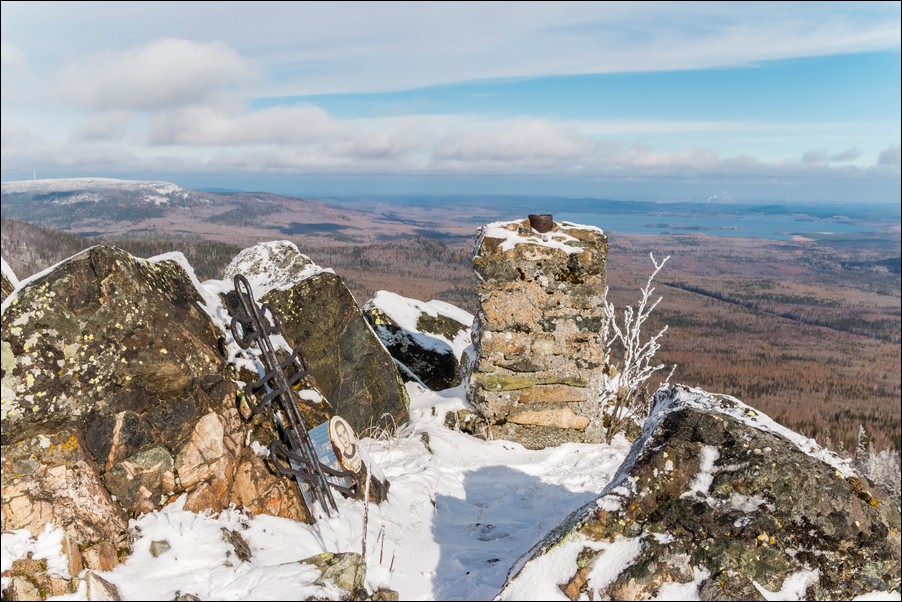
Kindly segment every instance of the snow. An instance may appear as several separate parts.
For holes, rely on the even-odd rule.
[[[718,451],[714,446],[706,445],[702,447],[700,455],[700,465],[699,472],[691,484],[689,490],[681,495],[682,498],[689,497],[699,494],[706,498],[714,479],[714,464],[720,456]]]
[[[146,190],[155,192],[162,195],[183,192],[189,192],[175,184],[164,181],[153,181],[127,180],[107,178],[51,178],[49,179],[40,179],[3,182],[0,186],[3,194],[30,193],[72,192],[86,190]]]
[[[66,560],[62,553],[62,539],[65,535],[64,531],[60,528],[47,524],[42,532],[35,537],[27,530],[21,529],[3,533],[0,558],[0,573],[5,572],[12,566],[13,560],[31,555],[35,558],[47,558],[47,573],[66,577],[70,577]]]
[[[596,498],[626,456],[630,443],[619,437],[612,446],[569,443],[560,447],[536,451],[508,441],[483,441],[443,427],[444,413],[466,406],[462,387],[436,393],[408,383],[411,400],[411,421],[394,438],[360,440],[365,452],[392,483],[387,502],[370,505],[367,534],[367,588],[387,587],[399,591],[402,600],[438,599],[481,600],[497,596],[512,565],[570,513]],[[246,517],[237,509],[210,516],[185,512],[180,501],[131,522],[135,551],[127,561],[101,576],[118,586],[125,599],[172,599],[177,591],[196,594],[202,599],[298,599],[326,594],[312,584],[319,573],[297,561],[322,552],[362,551],[363,503],[338,497],[340,516],[319,519],[313,526],[269,516]],[[221,538],[223,526],[241,533],[254,554],[248,563],[239,561]],[[156,559],[148,553],[151,541],[166,540],[172,547]],[[16,548],[7,553],[10,534],[3,533],[4,563],[21,555]],[[68,599],[84,600],[84,590]],[[422,440],[428,436],[430,454]]]
[[[381,290],[367,303],[367,307],[374,307],[381,311],[392,320],[414,340],[420,347],[445,354],[449,349],[459,361],[466,348],[471,345],[471,336],[470,327],[475,317],[466,311],[444,302],[436,300],[425,302],[405,297],[392,292]],[[445,316],[467,326],[455,335],[453,341],[439,333],[422,331],[418,326],[419,319],[424,314],[432,317]]]
[[[528,244],[561,250],[567,254],[582,253],[581,241],[566,232],[571,229],[592,230],[603,233],[601,229],[596,227],[565,222],[555,222],[559,229],[542,234],[532,229],[528,234],[522,234],[518,232],[518,228],[523,223],[519,220],[503,221],[490,223],[480,228],[476,247],[477,251],[485,238],[501,239],[500,249],[504,252],[508,251],[521,244]]]
[[[496,600],[527,600],[568,601],[569,599],[558,586],[565,583],[568,578],[572,577],[579,553],[591,542],[587,538],[580,537],[575,539],[562,542],[547,553],[537,558],[525,566],[516,580],[503,590]]]
[[[729,500],[729,504],[732,509],[741,511],[745,513],[751,513],[758,509],[761,505],[765,505],[766,501],[763,496],[747,496],[733,492]]]
[[[771,602],[781,601],[804,600],[807,588],[818,581],[819,575],[819,570],[804,570],[791,574],[785,578],[780,590],[776,592],[771,592],[753,580],[752,583],[762,596],[767,600]]]
[[[483,441],[443,427],[445,413],[467,407],[463,386],[435,393],[409,382],[410,420],[394,437],[361,439],[361,453],[392,483],[387,501],[369,507],[366,519],[367,589],[385,587],[399,591],[401,599],[509,600],[520,599],[567,600],[558,586],[571,579],[579,552],[588,547],[601,553],[587,580],[591,590],[602,590],[642,552],[643,538],[625,538],[599,543],[574,535],[527,563],[538,543],[567,517],[594,505],[614,511],[635,486],[628,477],[634,462],[667,414],[689,406],[730,416],[760,430],[776,433],[845,475],[854,474],[848,462],[821,448],[812,440],[788,430],[734,398],[679,386],[657,393],[657,403],[634,447],[621,436],[611,446],[570,443],[543,450],[529,450],[507,440]],[[265,515],[250,517],[235,508],[214,515],[185,512],[183,497],[163,509],[131,520],[130,527],[134,550],[128,561],[101,575],[117,586],[124,599],[171,599],[181,592],[222,600],[337,598],[341,594],[332,586],[315,585],[319,570],[297,561],[322,552],[360,552],[364,526],[364,503],[338,497],[340,514],[308,525]],[[183,254],[169,253],[146,260],[152,263],[175,261],[186,271],[202,299],[200,305],[224,334],[230,359],[248,363],[259,374],[260,362],[234,344],[220,295],[233,289],[230,281],[199,282]],[[67,568],[59,546],[63,531],[51,525],[36,537],[24,530],[2,533],[2,571],[26,554],[46,559],[53,572],[64,575]],[[378,296],[383,310],[406,330],[425,312],[434,315],[454,313],[438,301],[423,303],[387,293]],[[799,600],[817,577],[816,571],[802,571],[787,578],[778,593],[754,584],[768,600]],[[299,271],[264,270],[254,285],[258,296],[322,269],[311,263]],[[719,454],[713,446],[701,447],[700,468],[686,495],[708,496]],[[698,600],[698,587],[709,575],[697,568],[693,582],[663,584],[657,599]],[[248,562],[241,561],[223,538],[223,529],[240,533],[254,553]],[[727,502],[735,509],[750,512],[762,505],[762,498],[736,495]],[[255,247],[260,261],[285,248],[283,243],[269,243]],[[876,593],[856,598],[864,600],[900,600],[898,593]],[[153,541],[166,541],[170,548],[155,558],[149,551]],[[59,599],[85,600],[85,588]],[[248,444],[260,455],[267,450],[255,440]],[[49,272],[51,268],[20,283],[19,288]],[[500,595],[508,574],[517,575]],[[314,400],[315,392],[302,392],[306,399]],[[2,306],[15,303],[16,292]],[[662,544],[666,534],[652,534]],[[239,270],[250,263],[233,262]]]
[[[232,280],[237,273],[244,275],[253,288],[255,297],[259,299],[271,290],[287,290],[304,280],[324,272],[334,273],[332,269],[320,267],[300,252],[295,244],[286,240],[260,243],[240,252],[225,269],[226,285],[230,291],[234,288]]]
[[[124,180],[107,178],[59,178],[2,182],[2,194],[14,194],[18,193],[37,194],[79,192],[79,194],[53,202],[60,204],[69,204],[85,202],[97,202],[105,197],[95,191],[126,191],[143,193],[142,200],[157,205],[166,204],[174,197],[184,199],[193,197],[197,200],[209,202],[207,198],[169,182],[157,181]]]
[[[624,570],[629,567],[643,550],[642,537],[628,538],[618,536],[613,542],[600,544],[602,552],[596,561],[587,578],[587,586],[590,591],[603,592],[620,574]],[[570,571],[574,571],[571,566]]]

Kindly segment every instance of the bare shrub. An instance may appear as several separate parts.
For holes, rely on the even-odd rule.
[[[642,330],[647,320],[663,298],[652,299],[655,289],[652,283],[671,256],[666,257],[659,262],[649,253],[654,269],[641,291],[641,297],[636,309],[630,306],[623,308],[619,322],[614,304],[607,300],[608,288],[604,295],[604,318],[601,331],[607,356],[607,367],[606,374],[599,388],[601,410],[606,442],[610,443],[616,433],[624,429],[629,421],[641,421],[649,414],[651,394],[649,379],[657,372],[665,368],[664,363],[654,363],[655,355],[660,348],[659,340],[669,328],[665,326],[655,334],[643,340]],[[675,365],[663,383],[668,382],[673,373]]]

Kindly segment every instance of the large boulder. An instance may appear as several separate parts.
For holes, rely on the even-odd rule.
[[[347,420],[356,431],[364,432],[374,426],[389,427],[407,422],[409,398],[392,359],[368,324],[355,300],[342,280],[330,270],[321,268],[300,253],[295,245],[286,240],[259,244],[240,253],[226,269],[225,276],[230,279],[239,273],[247,276],[259,300],[272,306],[281,319],[282,332],[290,345],[300,346],[310,365],[310,371],[318,389],[333,406],[334,412]]]
[[[241,420],[236,404],[237,388],[222,348],[223,328],[211,316],[219,310],[201,292],[183,257],[175,253],[149,262],[112,247],[99,246],[80,253],[17,290],[4,305],[2,325],[2,360],[3,530],[25,528],[35,532],[49,522],[70,531],[82,547],[104,542],[116,549],[128,514],[151,511],[184,493],[188,510],[221,510],[237,498],[253,511],[272,511],[295,519],[307,516],[298,507],[299,492],[286,491],[262,478],[236,489],[234,477],[239,466],[243,475],[266,473],[263,460],[244,448],[249,425]]]
[[[461,362],[471,342],[470,330],[473,320],[473,315],[448,303],[436,300],[423,302],[386,291],[378,291],[373,298],[365,304],[363,311],[374,330],[389,352],[407,371],[432,390],[439,390],[457,386],[461,383]]]
[[[812,441],[785,429],[736,399],[678,386],[658,393],[656,409],[614,480],[597,500],[576,513],[535,548],[528,561],[514,570],[499,599],[522,599],[523,595],[539,596],[531,599],[679,599],[726,600],[776,599],[772,594],[779,591],[783,599],[848,599],[872,591],[888,591],[898,587],[900,576],[899,513],[844,463]],[[548,591],[535,591],[535,583],[547,583],[548,566],[564,567]]]
[[[4,259],[0,258],[0,264],[2,264],[2,275],[0,275],[0,301],[5,301],[7,297],[11,294],[18,284],[19,282],[14,272]]]

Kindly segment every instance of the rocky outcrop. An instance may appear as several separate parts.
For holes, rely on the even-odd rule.
[[[605,354],[599,331],[602,324],[602,302],[605,286],[606,236],[596,228],[560,222],[547,233],[536,232],[527,220],[488,224],[481,229],[474,260],[480,306],[474,327],[474,347],[477,360],[471,376],[468,399],[487,420],[495,437],[515,440],[530,448],[540,448],[568,441],[600,442],[602,433],[593,386],[597,384],[605,364]]]
[[[240,273],[248,277],[259,300],[271,305],[281,319],[283,333],[290,345],[301,347],[310,364],[310,370],[317,387],[334,408],[334,412],[346,419],[357,432],[364,432],[371,427],[399,425],[407,421],[409,400],[393,360],[372,331],[353,297],[341,279],[330,270],[324,270],[299,253],[296,246],[286,241],[259,244],[237,256],[226,270],[226,277],[231,278]]]
[[[105,571],[129,545],[123,537],[129,514],[151,511],[184,492],[188,496],[186,508],[198,511],[222,509],[232,501],[233,477],[242,458],[247,427],[240,418],[235,404],[237,389],[218,342],[222,334],[204,308],[209,309],[177,256],[160,261],[144,261],[112,247],[95,247],[73,257],[18,290],[4,307],[2,326],[2,358],[3,530],[25,528],[36,534],[48,523],[63,527],[84,550],[85,563]]]
[[[518,599],[531,573],[559,559],[572,567],[558,587],[571,599],[640,599],[699,596],[703,600],[773,599],[772,591],[802,599],[849,599],[873,590],[887,591],[899,586],[900,573],[899,514],[893,506],[885,502],[843,462],[811,441],[783,428],[737,400],[677,386],[657,394],[657,406],[616,477],[598,500],[576,513],[536,548],[530,560],[509,579],[500,599]]]
[[[101,472],[86,449],[83,440],[76,430],[64,430],[48,435],[40,435],[2,447],[2,501],[4,530],[26,529],[35,534],[40,533],[47,524],[62,527],[70,538],[88,551],[87,560],[104,557],[115,565],[118,549],[128,547],[126,532],[128,521],[127,514],[104,486]],[[108,552],[112,546],[112,557]]]
[[[467,358],[466,349],[471,345],[470,330],[474,316],[448,303],[436,300],[424,302],[408,298],[386,291],[378,291],[374,297],[364,305],[363,311],[374,330],[393,358],[422,383],[434,391],[457,386],[461,383],[461,362]],[[402,369],[402,379],[407,374]]]

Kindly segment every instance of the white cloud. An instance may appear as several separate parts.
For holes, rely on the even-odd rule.
[[[497,122],[465,123],[461,126],[453,128],[443,139],[433,146],[431,154],[438,161],[464,162],[469,164],[487,162],[502,164],[510,163],[535,165],[548,163],[558,165],[563,161],[579,161],[589,153],[591,142],[566,125],[556,124],[544,119],[519,118]]]
[[[828,3],[646,2],[324,3],[261,2],[216,4],[214,16],[208,3],[100,3],[4,4],[4,39],[37,39],[45,56],[48,50],[60,56],[123,49],[139,44],[150,45],[161,35],[194,40],[201,31],[205,40],[222,40],[242,56],[249,57],[262,74],[271,76],[259,95],[395,90],[500,77],[534,77],[601,72],[661,71],[755,64],[759,61],[900,48],[900,17],[897,3],[839,2]]]
[[[0,98],[5,102],[21,98],[24,92],[23,88],[32,84],[26,54],[18,45],[4,41],[0,45]]]
[[[72,134],[73,139],[85,141],[102,141],[119,142],[125,138],[130,120],[129,114],[121,111],[94,114],[77,127]]]
[[[902,165],[902,146],[898,145],[897,146],[888,148],[879,154],[878,164],[884,166],[894,167],[898,170]]]
[[[27,65],[27,59],[23,50],[15,44],[3,41],[0,45],[0,66],[2,66],[2,70],[5,74],[9,70],[23,70]]]
[[[861,156],[861,152],[855,148],[850,148],[840,152],[831,154],[825,151],[809,151],[803,154],[801,161],[804,164],[846,163],[854,161]]]
[[[92,109],[152,109],[188,105],[209,100],[228,86],[248,80],[251,72],[245,60],[223,42],[200,43],[179,39],[162,39],[120,53],[106,52],[99,55],[77,59],[64,67],[59,74],[58,87],[62,97],[78,105]]]

